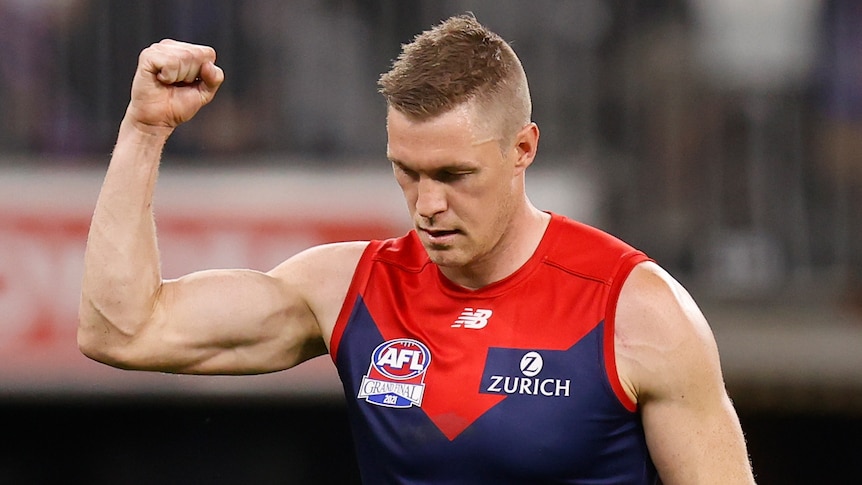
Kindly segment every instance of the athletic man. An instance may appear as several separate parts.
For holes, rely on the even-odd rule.
[[[119,368],[195,374],[252,374],[284,370],[329,351],[343,382],[363,479],[368,483],[651,483],[753,483],[741,427],[724,387],[716,345],[705,319],[684,289],[644,254],[600,231],[532,206],[525,192],[525,172],[535,158],[539,139],[524,71],[511,47],[471,17],[460,15],[416,37],[379,82],[387,104],[387,153],[415,226],[406,236],[390,240],[328,244],[303,251],[266,273],[248,270],[201,271],[175,280],[162,280],[151,204],[161,151],[171,131],[212,99],[224,78],[211,48],[165,40],[141,52],[129,104],[95,210],[87,246],[78,339],[81,350],[91,358]]]

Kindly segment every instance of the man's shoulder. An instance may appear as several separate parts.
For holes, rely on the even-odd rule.
[[[628,355],[639,360],[658,358],[662,361],[673,349],[690,348],[697,342],[707,342],[712,339],[711,330],[706,320],[694,300],[684,287],[665,270],[653,262],[636,265],[624,284],[617,305],[615,329],[618,340],[631,344]],[[660,349],[660,352],[638,352],[637,349]],[[656,366],[657,362],[651,362],[652,367]]]
[[[270,271],[270,275],[290,284],[307,288],[315,289],[319,286],[325,287],[334,282],[349,281],[357,265],[370,246],[369,241],[350,241],[329,243],[313,246],[302,251],[292,256]]]
[[[600,249],[614,251],[628,251],[635,248],[620,236],[612,233],[610,229],[602,228],[598,226],[578,221],[559,214],[552,214],[552,228],[556,227],[559,237],[575,247],[590,248],[598,247]]]
[[[604,280],[613,277],[625,262],[635,263],[649,259],[646,254],[610,232],[560,215],[554,214],[546,236],[547,240],[546,258],[548,262],[570,270]]]

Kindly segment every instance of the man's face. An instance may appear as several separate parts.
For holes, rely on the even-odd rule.
[[[395,177],[403,192],[418,235],[433,262],[446,269],[470,271],[470,267],[492,260],[494,255],[502,253],[501,242],[511,218],[518,186],[515,182],[514,160],[517,156],[514,148],[501,152],[499,140],[485,130],[479,130],[468,104],[429,120],[415,122],[391,107],[388,112],[387,122],[388,142],[387,155],[393,165]]]

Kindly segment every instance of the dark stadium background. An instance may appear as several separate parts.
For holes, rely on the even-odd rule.
[[[0,485],[271,484],[359,483],[343,403],[331,382],[310,371],[283,388],[276,377],[249,385],[163,385],[174,381],[111,372],[79,363],[74,356],[74,313],[48,317],[23,311],[25,301],[47,307],[77,298],[74,282],[29,288],[28,237],[44,244],[82,244],[87,211],[111,151],[139,50],[166,36],[215,46],[228,79],[216,101],[172,138],[166,151],[166,203],[191,212],[165,215],[166,231],[182,237],[209,229],[196,215],[194,200],[172,198],[185,189],[220,190],[246,168],[270,181],[279,174],[302,174],[300,184],[312,192],[320,179],[353,180],[384,165],[383,105],[375,91],[375,80],[410,36],[452,14],[470,11],[512,43],[525,65],[533,92],[534,116],[542,131],[536,198],[570,211],[646,250],[683,282],[701,304],[716,333],[730,391],[746,432],[756,475],[760,484],[848,483],[862,474],[862,97],[862,7],[854,0],[793,0],[766,2],[693,0],[451,1],[345,0],[145,0],[134,2],[75,0],[35,2],[0,0],[0,395]],[[319,239],[386,230],[391,219],[375,209],[373,217],[314,229]],[[340,208],[353,202],[326,196],[319,203]],[[254,190],[256,182],[242,179],[243,190]],[[78,210],[67,219],[63,207]]]

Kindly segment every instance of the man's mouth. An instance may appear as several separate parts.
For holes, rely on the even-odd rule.
[[[430,229],[431,228],[421,228],[421,231],[428,235],[430,239],[434,240],[438,240],[446,238],[460,233],[459,230]]]

